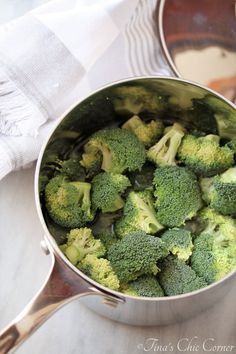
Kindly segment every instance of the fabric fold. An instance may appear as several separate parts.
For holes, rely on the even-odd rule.
[[[135,76],[148,75],[169,74],[168,69],[161,55],[155,27],[153,16],[157,4],[157,0],[95,0],[91,1],[79,0],[54,0],[0,28],[0,152],[0,178],[15,169],[23,167],[37,158],[44,139],[45,139],[51,126],[55,125],[58,118],[73,105],[94,90],[104,85],[114,81]]]

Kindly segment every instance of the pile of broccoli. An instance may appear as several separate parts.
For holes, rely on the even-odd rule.
[[[69,157],[65,160],[56,158],[49,164],[53,171],[48,179],[42,178],[42,201],[45,206],[45,212],[50,219],[65,230],[66,237],[59,247],[72,264],[93,280],[104,286],[131,296],[156,297],[179,295],[200,289],[220,279],[236,268],[236,192],[235,139],[222,139],[217,135],[193,131],[177,122],[164,124],[162,119],[158,118],[159,110],[156,98],[151,98],[149,90],[139,91],[136,86],[127,86],[121,90],[117,89],[118,98],[114,101],[114,112],[120,117],[126,117],[120,126],[100,130],[93,134],[83,146],[80,157]],[[150,119],[142,117],[142,112],[151,112]]]

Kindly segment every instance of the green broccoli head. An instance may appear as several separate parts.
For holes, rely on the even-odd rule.
[[[115,226],[115,230],[117,234],[121,238],[132,232],[141,230],[149,234],[155,234],[162,229],[164,228],[159,222],[156,215],[156,212],[153,205],[153,200],[152,193],[148,190],[144,191],[138,192],[130,192],[129,194],[124,208],[123,215],[117,222]]]
[[[122,292],[129,295],[133,296],[154,297],[163,297],[164,295],[163,289],[161,287],[156,277],[152,275],[149,275],[145,274],[123,287]]]
[[[157,263],[160,268],[160,272],[158,275],[158,279],[162,288],[167,296],[171,296],[178,295],[191,292],[204,287],[208,285],[207,284],[204,279],[196,274],[194,270],[183,261],[173,256],[169,256],[161,262]]]
[[[89,178],[93,178],[94,176],[100,172],[102,163],[102,156],[99,150],[91,148],[91,147],[85,144],[84,147],[84,152],[82,156],[82,160],[80,160],[80,164],[85,168],[87,177]]]
[[[105,247],[100,240],[94,238],[91,229],[85,227],[85,228],[76,229],[72,229],[67,236],[67,242],[61,246],[61,249],[70,261],[71,263],[75,265],[79,262],[88,254],[92,254],[98,257],[101,257],[105,255],[106,251]]]
[[[176,165],[176,155],[182,139],[185,133],[184,129],[183,128],[180,124],[174,122],[173,126],[166,130],[166,132],[164,136],[153,146],[148,150],[147,155],[148,160],[149,160],[158,166],[175,165]]]
[[[183,139],[178,151],[178,157],[182,163],[183,163],[197,174],[201,176],[208,177],[215,175],[224,171],[233,165],[234,161],[234,154],[232,150],[227,146],[220,146],[219,141],[219,137],[216,135],[208,135],[204,137],[198,137],[188,134]]]
[[[235,138],[236,134],[236,113],[235,108],[226,103],[225,101],[213,95],[209,94],[204,98],[204,102],[209,106],[214,113],[214,117],[217,123],[219,134],[221,137],[231,139],[231,138]]]
[[[236,213],[236,167],[232,167],[220,175],[210,178],[201,178],[200,185],[202,190],[202,194],[203,198],[208,205],[212,208],[221,214],[226,215]]]
[[[96,238],[100,239],[103,244],[107,250],[115,243],[119,240],[114,232],[102,232],[98,234]]]
[[[110,263],[107,259],[102,258],[98,258],[93,254],[88,254],[77,266],[80,270],[90,277],[95,281],[106,287],[107,287],[113,290],[118,290],[120,285],[119,280],[112,268],[111,264]]]
[[[104,213],[109,212],[113,212],[120,209],[125,205],[124,201],[121,196],[121,195],[131,184],[129,180],[126,176],[120,174],[116,174],[104,172],[95,176],[92,181],[92,204],[96,209],[100,209]]]
[[[86,161],[89,156],[89,161],[97,161],[100,157],[102,160],[101,169],[107,172],[116,173],[121,173],[127,170],[130,171],[140,170],[146,159],[146,154],[144,146],[137,138],[134,134],[124,129],[116,128],[111,129],[107,129],[101,130],[95,133],[89,140],[87,144],[85,144],[84,149],[85,153],[82,155],[82,159],[81,164],[86,167]]]
[[[170,227],[177,227],[183,225],[185,221],[192,218],[202,206],[200,190],[196,177],[193,172],[184,167],[172,166],[168,166],[162,167],[156,169],[153,182],[154,188],[154,195],[156,198],[154,205],[157,212],[157,218],[162,225]]]
[[[83,168],[80,164],[80,162],[78,158],[69,158],[71,159],[64,160],[56,159],[55,162],[56,174],[61,174],[67,176],[70,180],[77,181],[84,181],[86,176],[85,177],[85,172]]]
[[[152,145],[162,133],[163,131],[163,123],[159,120],[153,120],[147,123],[143,122],[137,115],[135,115],[132,117],[122,125],[122,128],[130,131],[136,135],[140,142],[141,141],[147,147]]]
[[[50,216],[54,222],[64,227],[69,227],[71,228],[84,226],[88,222],[92,221],[94,217],[93,213],[91,212],[90,191],[91,187],[90,183],[82,182],[78,181],[74,182],[69,181],[65,176],[61,175],[53,178],[49,181],[45,188],[45,202],[47,210]]]
[[[191,232],[185,229],[181,228],[174,228],[166,231],[164,233],[161,238],[165,243],[167,248],[172,254],[177,256],[180,260],[186,261],[188,260],[192,253],[193,247]]]
[[[208,284],[209,284],[220,279],[236,268],[236,221],[228,216],[224,216],[209,208],[206,208],[201,211],[200,216],[201,221],[205,224],[205,228],[195,240],[193,252],[191,258],[191,265],[197,274],[205,279]]]
[[[125,85],[127,86],[121,85],[123,86],[116,87],[113,91],[114,96],[113,103],[115,112],[122,115],[127,115],[134,114],[136,115],[142,112],[154,113],[158,113],[163,111],[166,106],[166,104],[162,97],[158,94],[151,90],[150,90],[143,86],[131,86]]]
[[[230,148],[234,153],[235,155],[236,153],[236,137],[232,138],[228,143],[227,141],[226,146]]]
[[[110,261],[113,268],[119,279],[123,283],[127,283],[135,279],[144,274],[155,274],[159,271],[156,265],[157,260],[162,258],[166,256],[168,252],[163,241],[157,237],[152,236],[145,233],[145,232],[140,231],[129,234],[125,237],[111,246],[108,251],[108,260]]]

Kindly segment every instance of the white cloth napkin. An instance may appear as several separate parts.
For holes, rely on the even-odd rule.
[[[57,119],[74,103],[102,85],[120,79],[134,76],[159,74],[166,75],[171,74],[161,54],[156,33],[156,25],[153,16],[158,0],[56,0],[44,5],[20,18],[0,27],[0,179],[13,170],[26,166],[37,158],[44,140],[54,127]]]

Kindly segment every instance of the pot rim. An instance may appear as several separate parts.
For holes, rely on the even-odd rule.
[[[80,277],[96,288],[119,298],[130,299],[144,301],[165,301],[180,300],[203,293],[218,286],[222,283],[236,275],[236,269],[231,272],[221,279],[207,286],[189,293],[171,296],[157,297],[138,297],[122,293],[108,288],[98,283],[87,276],[70,262],[59,248],[54,238],[50,233],[46,224],[42,211],[40,203],[40,198],[38,188],[38,183],[41,164],[46,147],[48,143],[55,131],[61,123],[73,109],[86,99],[103,90],[118,84],[147,79],[159,79],[163,80],[176,81],[192,85],[205,90],[223,100],[236,110],[236,106],[230,101],[222,95],[204,86],[193,81],[175,77],[162,76],[156,75],[148,75],[146,76],[137,76],[114,81],[104,85],[93,91],[89,94],[77,101],[59,117],[53,129],[44,142],[41,148],[36,166],[34,180],[34,190],[36,207],[38,216],[44,231],[44,236],[50,244],[55,255],[61,259],[69,268],[72,271]]]
[[[182,78],[182,77],[175,64],[171,57],[170,53],[167,47],[164,34],[163,25],[163,16],[166,0],[160,0],[157,7],[157,18],[158,34],[160,41],[161,48],[169,66],[175,76],[176,74],[178,78]]]

